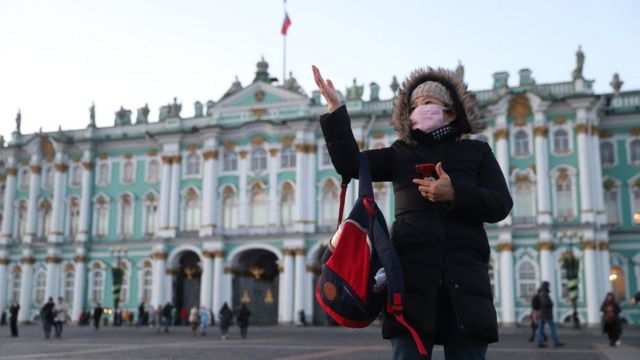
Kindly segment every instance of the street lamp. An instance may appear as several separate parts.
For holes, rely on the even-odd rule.
[[[126,257],[127,252],[127,248],[123,247],[111,247],[109,248],[111,256],[116,258],[116,263],[115,267],[112,267],[112,292],[114,307],[114,326],[120,325],[120,316],[118,311],[118,307],[120,299],[121,287],[123,282],[124,270],[122,269],[121,262],[122,257]]]
[[[567,284],[569,298],[573,307],[572,320],[574,328],[580,328],[580,323],[577,312],[577,303],[579,291],[579,259],[574,256],[573,249],[573,240],[574,236],[578,237],[578,235],[572,231],[568,231],[565,233],[559,232],[557,235],[561,242],[565,234],[569,244],[569,252],[562,255],[562,265],[566,272]]]

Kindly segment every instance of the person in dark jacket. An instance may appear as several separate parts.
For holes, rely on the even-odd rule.
[[[399,138],[390,147],[364,151],[370,166],[373,181],[389,181],[393,183],[395,199],[395,221],[391,229],[391,238],[403,269],[405,285],[404,318],[417,330],[430,355],[434,344],[443,344],[446,358],[465,358],[484,359],[488,344],[498,340],[497,322],[489,276],[490,249],[483,223],[495,223],[505,218],[511,210],[512,202],[503,174],[489,145],[482,141],[462,139],[462,135],[479,131],[482,127],[475,97],[452,71],[428,68],[415,70],[404,82],[396,97],[391,121]],[[314,78],[328,105],[328,112],[319,119],[332,162],[338,173],[345,178],[357,178],[359,166],[359,146],[354,138],[346,106],[340,104],[339,96],[331,81],[323,79],[318,69],[313,66]],[[383,337],[391,340],[394,359],[413,359],[423,358],[408,331],[390,314],[384,311]],[[415,166],[423,163],[435,164],[437,178],[425,179],[415,171]]]
[[[614,293],[608,292],[601,306],[600,310],[603,314],[602,319],[603,332],[607,334],[609,339],[609,346],[620,346],[620,339],[622,332],[622,323],[619,315],[621,311],[619,304],[615,300]]]
[[[40,316],[42,324],[44,330],[45,338],[48,339],[50,338],[51,330],[54,322],[55,314],[54,307],[55,309],[55,304],[51,296],[46,304],[41,308],[40,312]]]
[[[221,335],[221,339],[226,340],[228,339],[229,328],[232,320],[233,314],[227,303],[225,302],[219,312],[220,325]]]
[[[10,313],[9,320],[10,328],[12,337],[17,337],[18,335],[18,331],[17,322],[18,314],[20,309],[20,305],[15,301],[13,301],[10,307],[9,312]]]
[[[101,318],[103,314],[103,308],[101,307],[99,302],[97,302],[93,312],[93,320],[94,326],[96,330],[99,330],[100,322]]]
[[[550,285],[548,281],[543,281],[537,295],[540,301],[540,305],[538,325],[536,337],[537,347],[541,348],[547,346],[543,343],[544,335],[544,328],[547,323],[550,328],[552,342],[554,347],[560,347],[565,345],[560,342],[557,335],[557,331],[553,316],[553,302],[549,296],[550,290]]]
[[[169,332],[169,327],[171,323],[172,318],[173,308],[172,304],[168,301],[162,309],[162,316],[164,324],[164,332],[167,333]]]
[[[250,311],[245,303],[244,303],[238,308],[236,317],[238,325],[240,328],[241,334],[241,338],[246,339],[248,334],[249,318],[251,316],[251,312]]]

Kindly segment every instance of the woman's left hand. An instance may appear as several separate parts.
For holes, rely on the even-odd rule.
[[[438,180],[413,179],[413,183],[417,184],[420,194],[429,201],[434,202],[452,202],[454,197],[454,192],[449,175],[444,171],[440,162],[436,166],[436,172],[439,178]]]

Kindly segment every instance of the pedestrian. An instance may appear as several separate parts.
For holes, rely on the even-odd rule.
[[[188,320],[190,327],[191,327],[193,336],[197,336],[197,330],[200,323],[199,315],[198,313],[198,309],[195,305],[190,309],[189,313]]]
[[[104,310],[101,306],[99,302],[96,302],[96,306],[94,307],[93,316],[93,321],[95,329],[95,330],[99,330],[100,322],[100,320],[103,314],[103,310]]]
[[[251,315],[251,313],[245,303],[243,303],[239,308],[236,315],[238,326],[240,327],[241,337],[246,340],[247,336],[248,329],[249,323],[249,318]]]
[[[180,322],[179,325],[183,325],[181,326],[187,325],[188,320],[188,316],[189,312],[187,311],[186,307],[182,306],[180,310],[179,315]]]
[[[307,325],[306,317],[304,309],[301,309],[298,314],[299,314],[299,321],[302,326],[306,327]]]
[[[169,332],[169,327],[171,323],[172,317],[173,305],[169,302],[167,302],[163,308],[162,311],[162,316],[164,324],[164,332],[167,333]]]
[[[55,313],[54,324],[55,334],[56,338],[60,338],[62,333],[63,327],[67,320],[68,314],[68,308],[64,301],[64,298],[58,297],[58,302],[55,307]]]
[[[621,311],[619,304],[615,300],[614,293],[608,292],[601,306],[600,310],[602,313],[602,325],[603,333],[607,333],[610,346],[619,346],[621,343],[620,338],[622,334],[622,323],[619,315]]]
[[[121,314],[121,321],[118,323],[126,325],[129,321],[129,317],[130,313],[128,309],[125,309]]]
[[[203,306],[201,306],[198,313],[200,323],[201,333],[202,336],[205,336],[211,320],[210,314],[211,314],[210,310]]]
[[[18,314],[20,309],[20,305],[15,301],[12,301],[9,311],[10,316],[9,317],[9,323],[12,337],[18,337],[18,331],[17,322]]]
[[[145,304],[144,302],[141,302],[138,308],[138,326],[144,326],[146,321],[145,320],[146,317]]]
[[[227,303],[225,302],[220,310],[218,315],[220,320],[221,339],[226,340],[228,339],[229,329],[233,315],[233,314]]]
[[[507,217],[513,204],[503,173],[489,145],[483,141],[463,139],[463,135],[478,132],[482,127],[479,110],[474,96],[459,77],[446,69],[416,69],[404,82],[396,97],[390,120],[399,138],[389,147],[365,151],[373,182],[393,182],[395,201],[395,221],[391,230],[392,240],[404,271],[404,319],[415,328],[429,355],[435,344],[443,344],[446,359],[463,358],[485,359],[488,343],[498,342],[498,327],[489,274],[490,249],[483,223],[495,223]],[[320,116],[320,124],[331,160],[337,172],[344,178],[358,178],[360,150],[351,130],[351,121],[345,105],[341,103],[340,96],[330,80],[325,81],[317,68],[313,66],[314,79],[328,106],[328,113]],[[413,338],[391,312],[383,311],[384,319],[382,329],[383,337],[391,340],[393,359],[423,359]],[[420,168],[435,168],[434,174],[419,172]]]
[[[55,315],[55,304],[52,297],[50,297],[45,305],[41,308],[40,313],[41,322],[43,327],[45,338],[48,339],[50,338],[51,330],[54,321]]]
[[[154,313],[154,317],[153,319],[154,325],[158,333],[159,333],[162,325],[162,317],[163,309],[162,305],[158,305],[157,308]]]
[[[541,306],[540,302],[540,298],[537,293],[532,297],[531,304],[530,320],[531,324],[531,334],[528,341],[533,342],[535,338],[538,324],[539,314]],[[548,339],[546,335],[543,330],[543,342],[547,342]]]
[[[538,348],[542,348],[547,346],[543,342],[544,325],[548,324],[550,328],[552,342],[554,347],[560,347],[565,345],[558,340],[556,325],[553,318],[553,302],[549,296],[550,290],[550,285],[548,281],[543,281],[538,291],[538,296],[540,301],[540,305],[538,325],[536,337],[537,345]]]

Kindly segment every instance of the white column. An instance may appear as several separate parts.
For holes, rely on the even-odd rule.
[[[315,145],[308,145],[305,165],[307,166],[306,177],[306,190],[304,194],[305,198],[305,204],[306,212],[304,220],[304,224],[305,232],[312,233],[316,231],[316,197],[317,189],[316,172],[317,166],[316,162],[317,146]]]
[[[212,287],[213,283],[213,263],[215,255],[212,251],[204,250],[203,253],[203,265],[202,263],[203,270],[201,278],[200,293],[200,306],[204,306],[211,309],[212,303],[212,295],[213,291]]]
[[[171,302],[175,306],[173,289],[174,291],[174,282],[176,279],[178,269],[169,268],[165,268],[165,277],[163,285],[163,303]]]
[[[300,310],[304,309],[305,305],[305,297],[306,293],[305,278],[306,274],[305,267],[305,255],[306,253],[304,248],[299,248],[294,250],[295,258],[295,288],[294,297],[293,316],[294,322],[298,323],[299,319],[298,314]]]
[[[536,177],[537,201],[538,208],[537,211],[537,221],[539,225],[547,225],[552,223],[549,176],[548,177],[549,167],[548,144],[547,135],[548,137],[548,130],[544,125],[544,114],[540,114],[536,113],[536,118],[541,117],[541,124],[535,127],[534,131],[535,137],[535,155]]]
[[[294,264],[294,249],[283,249],[284,261],[284,279],[283,298],[281,299],[283,302],[283,312],[282,320],[287,323],[293,322],[294,316],[293,312],[294,302],[294,283],[295,279]]]
[[[511,325],[516,323],[515,312],[515,303],[514,274],[513,251],[513,244],[511,238],[511,234],[507,232],[508,233],[500,233],[501,242],[497,245],[500,252],[500,267],[501,271],[500,278],[501,296],[502,318],[502,323]]]
[[[28,321],[30,316],[32,301],[33,275],[33,264],[35,261],[31,256],[31,251],[26,249],[21,260],[21,286],[19,303],[20,309],[18,316],[18,321]]]
[[[268,170],[269,172],[269,205],[268,203],[269,211],[269,217],[268,221],[269,227],[275,230],[279,224],[280,220],[278,217],[279,213],[278,208],[279,203],[278,192],[278,182],[277,175],[281,164],[280,163],[279,148],[272,148],[268,150],[270,154]]]
[[[232,286],[232,278],[233,276],[231,267],[225,267],[223,271],[223,280],[222,301],[227,303],[229,307],[233,308],[234,304],[232,302],[233,289]]]
[[[240,150],[238,154],[240,158],[239,161],[239,202],[238,227],[242,229],[246,229],[249,224],[248,213],[248,201],[247,197],[248,191],[247,187],[248,161],[247,156],[249,151],[245,150]]]
[[[36,239],[37,233],[37,224],[38,220],[37,201],[39,196],[41,175],[40,154],[31,154],[30,169],[30,179],[28,200],[26,236],[22,239],[24,243],[31,243]],[[47,236],[47,234],[43,234],[43,236]]]
[[[13,224],[14,204],[16,188],[16,178],[17,170],[15,166],[15,156],[9,156],[5,164],[6,165],[5,172],[6,176],[5,185],[3,219],[0,237],[0,244],[8,245],[13,237]]]
[[[170,207],[169,208],[170,217],[169,222],[169,226],[173,237],[177,231],[178,227],[179,215],[180,208],[179,197],[180,188],[181,164],[182,159],[180,155],[175,155],[172,160],[171,169]]]
[[[608,292],[612,291],[611,282],[609,281],[609,277],[611,269],[609,248],[610,244],[606,238],[599,243],[601,270],[600,268],[601,278],[600,282],[601,286],[600,294],[605,294]]]
[[[216,217],[217,191],[217,162],[218,154],[215,148],[215,139],[209,139],[214,141],[213,143],[208,140],[205,144],[205,149],[203,153],[204,162],[203,171],[202,196],[202,215],[201,228],[199,234],[201,237],[212,236],[217,225]]]
[[[223,289],[224,255],[224,251],[214,251],[215,256],[213,262],[213,292],[212,309],[215,315],[219,311],[222,306],[223,302]]]
[[[585,268],[585,279],[584,283],[586,290],[587,314],[587,323],[590,325],[596,325],[600,323],[600,319],[599,308],[600,304],[597,292],[597,284],[598,280],[596,274],[595,241],[591,240],[582,241],[582,246],[584,254]]]
[[[295,145],[296,151],[296,175],[295,198],[295,206],[294,219],[296,232],[304,232],[304,224],[306,212],[305,193],[309,188],[311,186],[315,186],[315,184],[310,184],[307,180],[307,168],[306,163],[307,159],[306,152],[306,145],[303,143],[304,139],[304,133],[299,131],[297,141],[301,141]]]
[[[52,219],[51,230],[47,237],[48,242],[57,243],[62,242],[63,238],[64,201],[66,188],[65,183],[68,167],[65,163],[65,159],[63,154],[57,153],[55,157],[55,172],[54,177],[53,200]]]
[[[314,274],[312,270],[305,265],[305,276],[303,292],[305,298],[304,303],[304,309],[306,320],[310,325],[313,321],[314,311],[313,313],[314,308],[313,304],[315,300],[315,283],[313,282]]]
[[[154,308],[160,305],[165,305],[164,290],[166,278],[165,275],[167,254],[166,253],[164,247],[154,249],[154,253],[151,254],[153,272],[151,301]]]
[[[581,214],[581,221],[584,223],[592,223],[595,219],[595,213],[592,200],[592,187],[591,182],[595,179],[591,179],[590,162],[595,160],[589,158],[588,141],[586,132],[589,126],[585,123],[579,123],[576,125],[578,148],[579,176],[580,186]],[[579,108],[578,113],[583,110]]]
[[[88,241],[90,231],[89,227],[91,215],[92,182],[93,178],[92,173],[92,156],[90,151],[85,151],[83,155],[82,164],[83,171],[82,172],[81,195],[79,221],[79,228],[77,240],[80,242],[84,242]]]
[[[85,291],[86,262],[86,260],[83,249],[79,249],[75,258],[74,280],[73,305],[71,313],[71,318],[72,322],[78,321],[80,315],[84,309]]]
[[[555,246],[552,240],[552,234],[546,230],[540,230],[538,246],[540,250],[541,277],[541,281],[545,281],[549,282],[551,291],[549,295],[554,302],[556,302],[557,296],[561,289],[556,288],[556,273],[558,270],[555,265],[553,251]]]
[[[59,250],[54,248],[48,248],[47,251],[47,255],[45,259],[46,267],[46,278],[45,297],[45,301],[51,297],[56,302],[59,295],[60,285],[60,269],[62,260],[59,256]]]
[[[278,269],[279,273],[278,280],[278,323],[282,324],[287,323],[286,319],[285,302],[285,296],[286,284],[287,280],[284,274],[284,254],[283,259],[279,262]]]
[[[160,209],[159,228],[163,238],[167,236],[163,235],[166,233],[169,227],[170,202],[171,184],[171,169],[172,157],[166,155],[162,157],[162,169],[160,187]]]
[[[593,125],[591,132],[591,147],[593,154],[591,159],[594,159],[592,169],[594,182],[593,182],[595,201],[596,218],[598,223],[602,224],[606,223],[606,214],[604,206],[604,198],[603,183],[601,157],[599,131],[597,127]]]
[[[507,139],[508,137],[508,129],[505,127],[496,129],[494,137],[495,137],[496,144],[497,160],[502,171],[508,187],[510,190],[509,157],[509,148]],[[506,218],[499,222],[499,226],[506,226],[511,225],[511,215],[509,214]],[[507,115],[500,115],[498,117],[504,117]]]
[[[1,249],[0,254],[0,312],[5,311],[7,304],[8,295],[7,292],[7,287],[9,276],[7,270],[9,261],[7,252]]]

